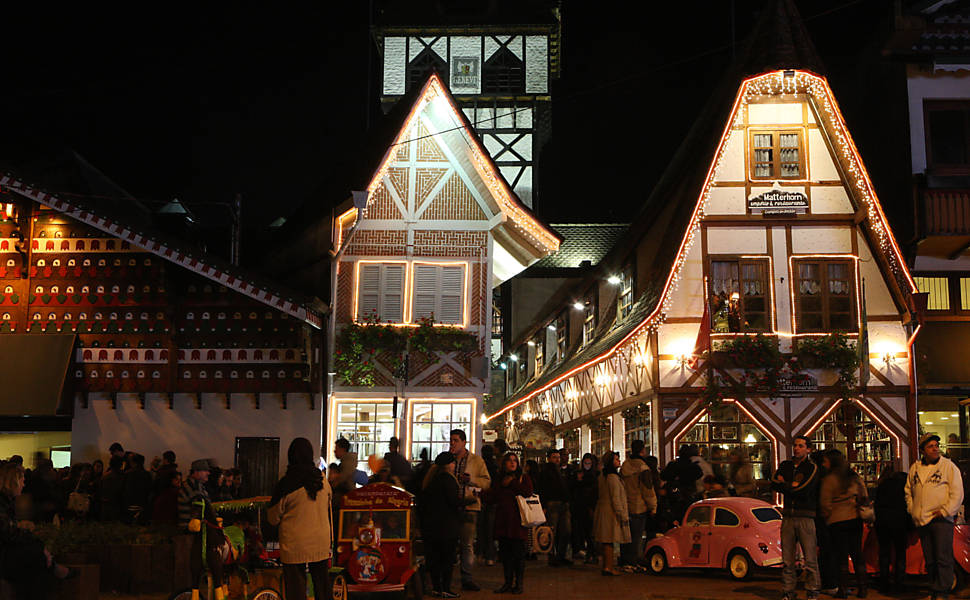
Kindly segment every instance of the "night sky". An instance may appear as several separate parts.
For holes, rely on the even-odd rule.
[[[83,4],[46,13],[7,14],[2,35],[4,87],[0,104],[7,132],[39,137],[72,148],[147,205],[156,206],[175,196],[198,208],[243,193],[246,225],[259,228],[305,202],[339,202],[316,193],[333,174],[334,159],[353,151],[380,113],[377,103],[377,54],[368,34],[367,2],[319,3],[292,11],[264,7],[217,9],[200,4],[185,12],[155,4],[156,13],[141,5],[100,13]],[[554,88],[553,138],[540,166],[539,214],[547,220],[628,220],[661,173],[731,58],[731,2],[727,0],[603,3],[568,0],[564,9],[564,72]],[[804,0],[797,2],[881,196],[893,213],[894,198],[906,199],[908,157],[886,149],[904,143],[905,122],[881,123],[872,107],[887,105],[886,91],[900,94],[905,82],[888,77],[893,68],[878,53],[890,29],[892,3],[881,0]],[[743,41],[763,3],[755,0],[735,0],[736,38]],[[592,218],[588,202],[595,197],[598,210]]]

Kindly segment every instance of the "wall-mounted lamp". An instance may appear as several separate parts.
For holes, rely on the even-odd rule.
[[[883,353],[882,359],[888,369],[895,363],[895,354],[890,352]]]
[[[620,284],[622,280],[619,276],[615,275],[610,275],[607,280],[609,284],[614,285],[618,285]]]
[[[535,347],[536,345],[535,341],[531,340],[530,339],[527,343],[527,345],[531,347]]]
[[[482,414],[480,418],[480,421],[482,425],[483,425],[487,424],[489,420],[487,415],[486,414]]]
[[[499,365],[502,370],[507,370],[507,364],[503,362]]]
[[[517,354],[511,354],[510,353],[509,358],[512,362],[516,362],[520,359],[519,358]]]
[[[556,326],[553,324],[551,324],[547,326],[547,329],[551,331],[556,331]]]
[[[585,308],[585,304],[582,302],[578,301],[573,303],[573,308],[577,310],[582,310]]]

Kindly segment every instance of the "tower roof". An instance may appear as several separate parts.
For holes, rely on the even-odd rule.
[[[738,66],[741,76],[749,76],[782,69],[798,69],[824,75],[824,66],[808,33],[798,10],[792,0],[769,0],[760,18],[748,40],[744,55]]]

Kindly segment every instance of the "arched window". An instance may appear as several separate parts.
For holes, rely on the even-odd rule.
[[[118,319],[118,314],[115,312],[111,312],[109,315],[109,320],[113,321],[117,321]]]
[[[135,315],[131,312],[126,312],[125,315],[125,320],[133,320],[134,316]]]
[[[90,267],[92,263],[91,264],[91,260],[86,258],[86,259],[83,260],[82,265],[84,267]]]
[[[407,74],[407,91],[423,85],[432,72],[437,72],[447,87],[448,83],[448,71],[445,62],[430,48],[426,48],[408,65]]]
[[[98,372],[97,371],[93,371],[90,373],[90,377],[93,379],[94,378],[98,378],[99,376]]]
[[[120,291],[120,286],[116,285],[113,285],[111,289],[111,293],[114,294],[118,294]]]
[[[278,378],[282,379],[286,377],[286,371],[281,369],[281,370],[278,371],[277,376]]]
[[[67,321],[72,320],[72,314],[68,312],[63,314],[63,320]]]
[[[138,350],[130,350],[129,353],[129,360],[133,361],[137,361],[139,357]]]
[[[258,318],[258,316],[256,312],[250,312],[249,314],[249,318],[250,320],[254,320]]]
[[[137,262],[136,259],[132,258],[131,257],[128,261],[128,265],[131,266],[136,266]]]
[[[222,312],[219,312],[217,315],[217,319],[220,320],[225,320],[226,318],[226,313]]]
[[[189,320],[194,320],[195,318],[195,316],[193,312],[187,312],[186,315],[186,319]]]
[[[87,320],[88,317],[86,312],[80,312],[78,318],[80,320]]]
[[[98,259],[97,266],[100,267],[105,267],[107,263],[106,263],[105,259]]]
[[[62,236],[62,232],[59,230],[55,230],[54,234],[54,238],[61,238]]]
[[[60,259],[56,259],[52,260],[52,266],[55,267],[59,267],[61,266],[61,262]]]
[[[233,370],[231,371],[230,372],[230,378],[233,379],[238,379],[238,371],[234,370]]]
[[[144,370],[138,370],[136,374],[136,377],[139,379],[144,379],[146,374]]]
[[[103,314],[100,312],[96,312],[94,315],[94,319],[97,320],[103,320]]]
[[[75,267],[76,265],[76,259],[72,259],[69,259],[67,265],[69,267]]]
[[[183,379],[191,379],[192,377],[191,371],[187,370],[186,369],[183,373]]]
[[[45,259],[39,259],[37,262],[37,266],[39,267],[43,267],[46,266],[46,262]]]
[[[89,294],[90,292],[90,287],[86,285],[85,285],[81,287],[81,293],[84,294]]]
[[[48,315],[48,320],[52,320],[50,321],[56,320],[56,313],[52,312],[51,311]]]
[[[154,360],[154,351],[149,349],[145,351],[145,356],[144,360],[149,361]]]
[[[50,287],[50,294],[53,295],[55,295],[59,293],[59,287],[55,285]]]
[[[142,292],[144,293],[148,293],[152,290],[151,289],[150,285],[144,285],[142,289]]]
[[[247,370],[245,374],[246,379],[253,379],[255,375],[253,370]]]
[[[156,319],[158,320],[162,320],[166,317],[165,316],[164,312],[157,312],[155,316]]]
[[[216,370],[214,376],[215,379],[223,379],[223,374],[222,370]]]
[[[161,376],[160,371],[155,370],[155,371],[152,372],[152,378],[155,379],[159,379]]]
[[[11,319],[11,315],[9,312],[5,312],[2,316],[2,320],[7,321]]]
[[[129,373],[126,369],[121,372],[121,376],[124,380],[125,379],[129,378]]]
[[[41,320],[42,317],[40,313],[39,312],[33,314],[32,317],[33,320],[37,321]]]
[[[85,241],[81,239],[80,239],[76,241],[75,246],[75,250],[82,251],[85,249]]]
[[[202,369],[199,373],[199,378],[202,379],[206,379],[207,377],[207,371],[203,370]]]
[[[128,285],[126,289],[126,290],[128,294],[132,294],[134,293],[136,288],[135,287],[134,285]]]
[[[35,293],[36,295],[40,295],[44,294],[44,290],[43,286],[36,286],[35,289]]]
[[[66,290],[65,291],[66,294],[73,294],[75,293],[75,289],[74,286],[67,286]]]
[[[208,360],[212,361],[216,360],[216,354],[215,350],[209,350],[206,356],[206,360]]]
[[[109,370],[105,372],[105,377],[108,378],[113,378],[114,376],[114,375],[112,370]]]
[[[14,293],[14,287],[9,285],[4,288],[4,293],[6,294],[10,294]]]
[[[104,294],[105,293],[105,289],[103,285],[98,285],[96,289],[96,293],[100,295]]]
[[[149,315],[147,312],[143,312],[141,313],[140,314],[140,320],[147,320],[149,319]]]
[[[210,318],[210,313],[208,312],[203,312],[201,316],[202,319],[205,320],[209,320]]]
[[[143,262],[144,265],[146,266],[150,266],[151,264],[151,258],[145,258]]]
[[[264,370],[262,373],[262,378],[265,379],[269,379],[270,377],[270,373],[268,370]]]
[[[123,351],[119,350],[115,350],[113,360],[118,361],[124,360],[124,358]]]
[[[16,266],[16,262],[15,259],[8,259],[6,265],[7,263],[7,267],[14,267]]]
[[[525,92],[525,71],[523,61],[506,47],[501,47],[485,62],[482,71],[482,93],[507,93],[520,94]]]

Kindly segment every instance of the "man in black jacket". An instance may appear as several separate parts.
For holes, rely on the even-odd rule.
[[[567,547],[571,536],[571,519],[569,501],[570,497],[566,479],[561,468],[561,455],[558,449],[550,449],[547,453],[547,462],[542,465],[538,481],[538,491],[545,513],[548,525],[553,528],[555,543],[555,553],[550,555],[549,562],[550,566],[571,565],[571,561],[566,558]]]
[[[807,577],[805,584],[808,600],[818,599],[820,579],[817,560],[817,540],[814,520],[817,512],[819,489],[818,467],[809,459],[811,441],[806,436],[797,436],[793,439],[792,459],[783,461],[771,481],[771,489],[782,494],[784,499],[781,539],[784,564],[782,576],[784,600],[795,600],[796,573],[795,569],[796,543],[801,545]]]

